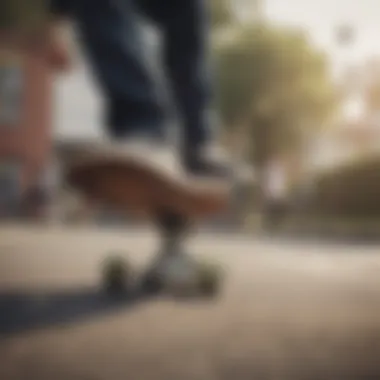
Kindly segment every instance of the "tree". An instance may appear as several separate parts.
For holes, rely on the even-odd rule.
[[[210,2],[211,18],[212,24],[214,28],[220,28],[230,24],[233,20],[233,16],[229,4],[228,0],[211,0]]]
[[[48,11],[47,13],[48,5],[48,0],[0,0],[0,30],[9,29],[18,31],[24,31],[27,33],[33,30],[40,28],[47,19]]]
[[[270,158],[279,153],[293,150],[301,147],[305,132],[312,131],[322,127],[334,108],[335,99],[333,86],[331,81],[325,56],[314,47],[304,35],[298,31],[262,25],[242,29],[227,41],[215,44],[217,95],[217,104],[224,125],[234,132],[239,125],[244,129],[243,139],[248,142],[250,153],[254,163],[260,166],[266,163]]]

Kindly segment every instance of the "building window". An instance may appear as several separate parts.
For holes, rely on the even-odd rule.
[[[22,110],[22,101],[24,82],[22,66],[20,62],[12,58],[7,58],[0,50],[0,126],[12,126],[16,125],[20,122]]]
[[[21,191],[21,166],[19,163],[10,161],[2,161],[0,164],[0,215],[10,215],[16,213],[21,203],[22,192]]]

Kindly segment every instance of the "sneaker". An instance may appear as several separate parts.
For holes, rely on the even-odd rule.
[[[145,167],[160,171],[164,175],[170,176],[178,179],[182,175],[182,169],[177,160],[174,149],[171,149],[167,144],[143,138],[139,139],[136,138],[125,141],[116,142],[110,141],[96,141],[83,144],[78,143],[76,147],[72,147],[69,157],[68,167],[73,168],[93,163],[111,159],[121,159],[132,160]]]
[[[205,149],[188,153],[183,158],[183,165],[188,175],[194,176],[195,177],[218,181],[233,184],[254,180],[254,171],[247,164],[241,161],[238,162],[233,160],[220,146],[210,146]]]
[[[197,191],[210,191],[219,194],[227,194],[230,192],[231,180],[233,172],[226,159],[223,160],[213,150],[213,155],[204,156],[202,155],[191,155],[192,158],[181,162],[179,159],[175,149],[167,143],[154,141],[144,138],[137,138],[119,142],[105,141],[96,141],[91,143],[79,144],[76,147],[72,147],[66,165],[67,168],[75,168],[92,163],[100,162],[111,159],[125,159],[134,161],[143,167],[157,171],[168,178],[177,182],[187,188],[191,188]]]
[[[189,175],[193,175],[197,177],[205,177],[223,180],[227,180],[232,176],[231,164],[224,152],[218,147],[210,147],[206,149],[190,151],[183,156],[183,164],[184,168]]]

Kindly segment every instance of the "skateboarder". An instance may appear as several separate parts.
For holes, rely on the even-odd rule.
[[[58,64],[65,65],[68,61],[68,53],[60,38],[60,29],[67,19],[74,22],[83,49],[87,56],[105,101],[105,123],[109,142],[90,149],[114,154],[126,152],[137,160],[153,165],[154,169],[162,168],[165,173],[175,177],[184,176],[228,186],[231,171],[228,162],[216,149],[209,112],[211,89],[208,61],[208,13],[207,0],[51,0],[52,21],[50,30],[51,46],[51,58]],[[177,154],[167,139],[166,130],[167,124],[166,113],[160,102],[160,94],[155,93],[155,83],[151,79],[144,53],[143,35],[140,23],[142,17],[151,22],[162,35],[162,63],[180,121],[181,146]],[[154,277],[192,276],[197,274],[196,266],[180,250],[179,244],[180,234],[174,230],[182,231],[187,215],[163,216],[159,223],[170,237],[149,273]]]
[[[105,122],[110,140],[111,149],[123,149],[138,155],[140,159],[153,161],[156,166],[160,164],[174,175],[184,171],[193,175],[210,179],[226,180],[230,173],[229,166],[223,156],[216,152],[209,113],[209,105],[211,88],[208,61],[208,5],[206,0],[167,0],[163,2],[155,0],[51,0],[52,21],[51,26],[51,54],[56,63],[66,64],[69,58],[66,49],[59,35],[61,27],[67,20],[73,21],[78,32],[79,39],[87,56],[105,101]],[[144,47],[140,23],[141,17],[152,23],[162,35],[162,61],[164,70],[180,119],[182,140],[178,155],[167,140],[165,111],[160,103],[160,95],[156,93],[144,56]]]

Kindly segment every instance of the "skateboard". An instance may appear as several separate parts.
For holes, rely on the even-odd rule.
[[[218,190],[205,187],[192,187],[191,181],[185,183],[164,174],[156,168],[129,158],[102,157],[102,160],[89,160],[84,164],[67,168],[65,175],[66,183],[93,205],[97,204],[115,207],[132,215],[149,218],[158,229],[162,243],[157,255],[140,276],[136,276],[130,263],[120,255],[107,258],[103,264],[102,279],[105,291],[116,296],[132,289],[152,293],[165,290],[179,294],[197,294],[211,296],[217,294],[223,277],[222,268],[211,262],[197,261],[185,252],[183,247],[184,241],[192,225],[199,220],[225,210],[228,204],[228,194],[225,189]],[[189,273],[184,274],[182,268],[177,268],[175,262],[188,262]],[[164,270],[170,267],[169,274]],[[160,265],[163,271],[159,271]]]

